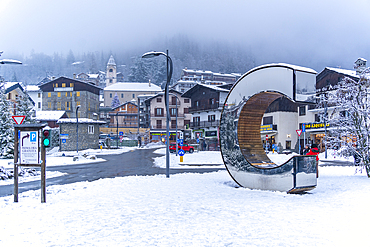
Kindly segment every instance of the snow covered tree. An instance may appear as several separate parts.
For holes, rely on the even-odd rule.
[[[369,69],[366,69],[361,75],[358,81],[353,80],[347,77],[340,81],[335,89],[327,92],[321,96],[320,105],[327,107],[334,107],[333,113],[328,116],[323,116],[327,121],[333,127],[328,137],[328,141],[331,146],[338,147],[340,154],[347,156],[353,156],[360,161],[359,164],[365,167],[368,177],[370,177],[370,117],[370,84]]]
[[[13,158],[14,156],[14,133],[13,122],[9,108],[10,106],[5,94],[4,84],[0,84],[0,110],[1,114],[0,119],[0,155],[4,158]]]
[[[111,105],[112,108],[118,107],[120,104],[119,98],[116,92],[115,95],[112,100]]]
[[[21,115],[25,116],[23,123],[35,123],[37,122],[33,119],[32,118],[34,112],[32,103],[30,101],[27,93],[24,94],[26,95],[18,97],[16,100],[16,110],[15,114],[17,115]]]

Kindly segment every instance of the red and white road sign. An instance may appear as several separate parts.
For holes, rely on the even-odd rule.
[[[25,116],[12,116],[12,117],[16,124],[22,124],[25,118]]]
[[[299,137],[301,135],[302,131],[301,129],[297,130],[296,131]]]

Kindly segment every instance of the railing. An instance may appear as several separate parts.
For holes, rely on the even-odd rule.
[[[201,111],[214,110],[219,108],[220,106],[219,102],[214,104],[208,104],[197,106],[193,106],[189,108],[189,113],[197,111]]]
[[[198,122],[191,122],[190,125],[191,128],[195,128],[210,127],[215,127],[219,126],[219,121],[214,121],[210,122],[206,121],[202,121]]]
[[[156,130],[160,129],[162,130],[166,129],[166,125],[160,125],[162,126],[156,125],[158,126],[151,126],[151,130]],[[177,128],[178,130],[182,130],[186,128],[185,127],[184,125],[178,125]],[[176,128],[176,126],[174,126],[170,125],[170,129],[173,130],[177,129]]]
[[[152,118],[165,118],[166,116],[166,114],[161,115],[157,115],[152,113],[150,116]],[[183,118],[184,116],[184,114],[183,113],[179,113],[177,117],[179,118]],[[170,115],[171,118],[175,118],[176,117],[176,113],[175,115]]]

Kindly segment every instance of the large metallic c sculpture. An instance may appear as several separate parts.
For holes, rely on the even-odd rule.
[[[284,191],[291,193],[306,191],[315,188],[317,181],[317,168],[315,156],[295,156],[283,164],[279,165],[271,161],[263,148],[260,131],[261,123],[264,114],[270,104],[281,97],[285,97],[294,102],[309,102],[314,100],[316,71],[308,68],[286,64],[269,64],[255,68],[243,75],[233,87],[228,95],[221,115],[220,134],[221,153],[226,167],[232,178],[241,186],[254,189]]]

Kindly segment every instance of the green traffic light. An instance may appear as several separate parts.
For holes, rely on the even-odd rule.
[[[49,139],[44,139],[43,142],[44,146],[49,146],[50,142]]]

